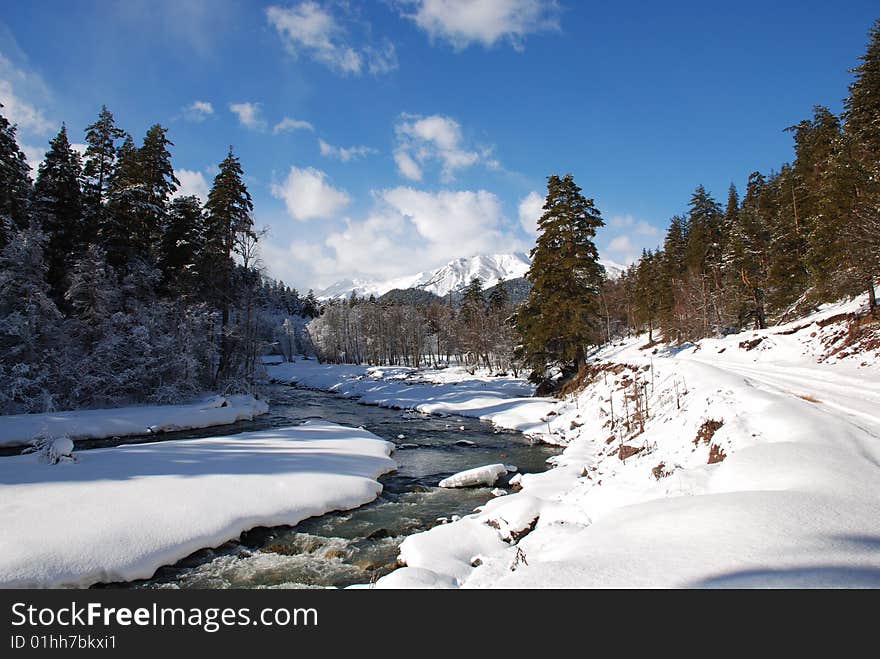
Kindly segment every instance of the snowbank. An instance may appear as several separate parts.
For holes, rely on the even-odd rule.
[[[440,481],[438,485],[442,488],[460,488],[486,486],[490,487],[494,485],[500,476],[507,473],[507,468],[502,464],[493,464],[469,469],[452,475]]]
[[[39,436],[68,436],[75,440],[130,436],[209,427],[229,424],[244,420],[250,420],[257,416],[269,412],[267,403],[248,395],[232,395],[228,396],[214,396],[195,403],[174,405],[125,407],[112,409],[80,410],[53,413],[12,415],[0,416],[0,446],[26,445]]]
[[[403,567],[377,581],[376,587],[880,587],[880,360],[877,325],[863,324],[855,331],[846,323],[865,306],[865,298],[822,307],[816,314],[779,326],[681,346],[648,346],[645,335],[617,343],[601,351],[581,391],[560,401],[528,398],[531,389],[523,380],[474,376],[454,367],[440,371],[298,364],[270,368],[277,379],[360,398],[362,402],[432,412],[476,416],[566,448],[549,472],[519,476],[521,491],[493,499],[472,515],[406,538],[399,549]]]
[[[554,437],[546,433],[545,417],[553,411],[558,402],[554,399],[533,398],[534,387],[523,379],[506,376],[472,375],[465,368],[455,367],[438,370],[420,370],[403,367],[369,367],[365,366],[321,364],[315,361],[303,360],[294,363],[271,365],[267,368],[270,379],[276,382],[287,383],[333,392],[344,397],[359,399],[362,403],[392,408],[416,410],[423,413],[475,417],[528,435],[539,436],[544,440],[553,443]]]
[[[199,549],[217,546],[254,526],[293,525],[306,518],[335,510],[355,508],[374,499],[383,489],[375,478],[396,467],[389,456],[393,446],[364,430],[347,428],[326,422],[310,422],[300,426],[205,439],[159,442],[77,452],[78,461],[47,465],[32,454],[0,459],[0,587],[39,587],[86,586],[98,582],[123,581],[150,577],[158,567],[173,563]]]
[[[408,566],[379,580],[376,587],[431,587],[450,587],[697,587],[880,587],[880,372],[877,353],[838,350],[846,332],[845,319],[834,319],[857,308],[858,302],[825,307],[815,316],[775,328],[708,340],[681,348],[646,349],[644,336],[606,348],[582,392],[559,403],[542,430],[568,446],[549,472],[521,476],[522,492],[494,499],[473,515],[405,539],[399,557]]]

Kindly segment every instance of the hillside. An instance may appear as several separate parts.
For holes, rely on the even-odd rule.
[[[822,307],[818,312],[787,324],[678,346],[648,345],[644,335],[620,341],[600,351],[562,399],[523,398],[525,383],[514,378],[471,375],[463,369],[425,370],[357,367],[315,368],[307,364],[287,365],[290,379],[383,406],[413,408],[425,413],[475,416],[566,448],[548,473],[523,475],[510,490],[462,519],[405,538],[400,550],[402,568],[379,580],[376,587],[880,587],[880,561],[875,540],[880,534],[880,365],[880,325],[865,318],[865,297]]]

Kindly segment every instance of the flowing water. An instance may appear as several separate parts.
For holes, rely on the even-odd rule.
[[[407,535],[427,529],[455,515],[464,516],[491,498],[490,488],[443,489],[436,486],[443,477],[468,468],[494,463],[514,464],[522,474],[547,470],[546,458],[559,453],[559,448],[533,443],[519,433],[494,429],[490,424],[463,417],[441,417],[364,405],[323,392],[276,385],[269,388],[270,408],[269,414],[228,427],[162,434],[162,440],[202,437],[293,425],[313,418],[351,426],[362,426],[378,436],[408,448],[398,448],[392,455],[399,469],[380,478],[384,491],[375,501],[354,510],[331,513],[290,526],[253,529],[217,548],[201,550],[172,566],[161,567],[151,579],[113,586],[143,588],[169,587],[192,588],[323,587],[368,583],[394,569],[399,545]],[[78,442],[78,450],[141,441],[157,441],[157,436],[142,438]]]

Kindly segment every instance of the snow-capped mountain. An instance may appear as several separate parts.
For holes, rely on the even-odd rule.
[[[503,254],[481,255],[456,259],[437,269],[388,280],[345,279],[337,282],[318,293],[319,299],[331,299],[348,298],[354,291],[359,298],[371,295],[378,297],[392,290],[414,288],[424,290],[442,297],[452,292],[460,291],[475,277],[479,277],[483,282],[485,288],[492,287],[502,280],[510,280],[524,277],[530,265],[530,259],[524,252]],[[626,268],[618,264],[600,259],[606,270],[607,275],[611,278],[618,278]]]

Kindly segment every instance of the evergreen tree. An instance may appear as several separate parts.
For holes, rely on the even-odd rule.
[[[302,315],[309,318],[315,318],[319,316],[321,312],[321,306],[313,290],[309,289],[307,295],[302,304]]]
[[[635,315],[635,322],[640,325],[647,325],[649,343],[654,343],[653,331],[657,323],[662,297],[660,290],[662,283],[661,256],[650,251],[644,251],[635,269],[635,275],[633,283],[633,295]]]
[[[727,280],[725,294],[728,308],[733,308],[737,328],[742,326],[746,318],[751,318],[756,329],[763,329],[766,325],[765,296],[767,273],[767,251],[769,238],[767,217],[771,215],[773,209],[768,205],[773,195],[762,174],[755,172],[749,178],[746,195],[731,227],[727,248],[724,255],[724,268]]]
[[[856,76],[849,88],[849,95],[844,101],[846,129],[855,139],[858,145],[858,158],[870,166],[880,161],[880,19],[877,19],[869,32],[869,42],[865,54],[859,57],[862,63],[851,71]]]
[[[201,203],[196,196],[177,197],[170,204],[167,224],[162,239],[159,251],[159,265],[162,272],[162,286],[163,290],[177,294],[187,295],[195,292],[197,264],[202,245],[203,220]]]
[[[592,199],[586,199],[570,174],[561,178],[555,174],[548,178],[548,194],[543,208],[544,212],[538,223],[539,235],[531,254],[532,262],[526,277],[533,286],[518,316],[518,329],[522,338],[522,349],[525,360],[541,372],[549,365],[561,365],[564,372],[576,372],[584,362],[586,347],[589,343],[597,344],[601,339],[598,323],[600,308],[600,291],[605,271],[598,260],[598,252],[593,240],[599,227],[605,225]]]
[[[63,125],[57,136],[50,141],[50,147],[39,169],[33,193],[33,214],[40,221],[47,240],[45,245],[46,277],[54,300],[60,305],[67,287],[65,279],[69,264],[80,254],[87,239],[83,224],[82,194],[80,185],[82,170],[80,155],[71,147],[66,130]]]
[[[689,269],[693,272],[714,275],[720,264],[720,259],[722,248],[722,226],[723,218],[719,205],[709,194],[703,186],[699,185],[691,197],[687,219],[687,234],[685,252],[685,261]]]
[[[462,296],[462,301],[461,314],[465,321],[469,320],[473,315],[483,310],[485,306],[485,300],[483,296],[483,280],[479,277],[473,277],[464,290]]]
[[[126,136],[125,132],[116,126],[113,116],[106,106],[103,106],[96,121],[87,127],[85,140],[87,147],[85,152],[83,172],[84,178],[84,194],[88,227],[95,229],[101,225],[103,209],[116,160],[117,152],[116,142]]]
[[[845,131],[852,139],[846,142],[852,150],[849,155],[858,163],[858,171],[848,173],[850,179],[859,178],[856,184],[850,236],[850,243],[854,276],[868,290],[871,313],[876,314],[877,302],[874,284],[880,273],[880,167],[880,19],[876,20],[869,33],[869,42],[865,54],[860,57],[862,63],[854,69],[855,79],[849,89],[849,95],[845,102]]]
[[[777,200],[777,210],[769,220],[767,254],[768,267],[767,274],[767,293],[768,311],[775,312],[784,311],[801,296],[809,286],[809,279],[804,260],[806,249],[806,235],[798,209],[796,194],[797,186],[797,176],[792,166],[784,166],[778,176],[778,182],[776,186]]]
[[[138,154],[140,181],[143,189],[144,205],[140,222],[141,240],[144,246],[153,247],[159,242],[167,226],[167,214],[169,199],[180,184],[174,174],[169,147],[174,145],[167,138],[167,129],[156,123],[147,132]]]
[[[503,311],[507,309],[510,303],[505,280],[501,278],[493,289],[488,301],[489,309],[495,312]]]
[[[28,224],[28,201],[31,191],[30,168],[23,153],[16,142],[16,129],[0,112],[0,250],[4,247],[14,231],[26,228]],[[0,111],[4,107],[0,102]]]
[[[221,310],[221,342],[220,359],[215,378],[225,375],[229,363],[231,347],[226,332],[229,323],[233,289],[233,253],[241,253],[244,242],[248,237],[256,239],[251,215],[253,204],[249,193],[243,181],[243,173],[240,163],[230,147],[227,157],[221,162],[205,207],[205,222],[204,245],[202,256],[202,278],[207,287],[209,298]]]
[[[134,250],[132,237],[137,227],[136,212],[142,200],[139,185],[140,177],[138,151],[130,135],[126,135],[122,145],[117,149],[116,164],[111,173],[106,194],[107,202],[106,212],[99,218],[98,233],[100,242],[105,251],[108,264],[119,273],[123,271]]]

